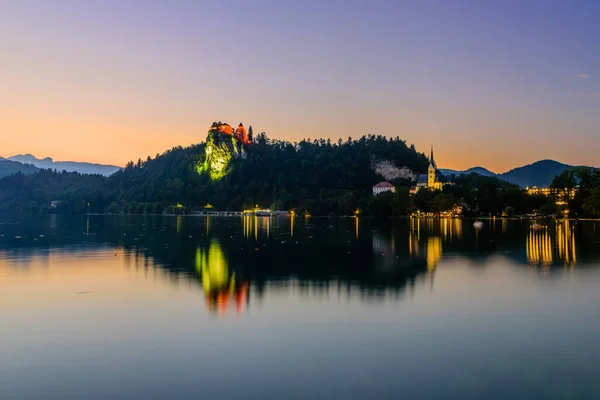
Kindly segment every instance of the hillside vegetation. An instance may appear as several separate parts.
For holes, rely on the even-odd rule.
[[[251,126],[247,132],[241,124],[235,130],[230,126],[219,122],[212,125],[205,142],[187,147],[176,147],[154,157],[128,163],[125,168],[109,176],[43,170],[30,174],[19,173],[0,179],[0,212],[149,213],[181,213],[205,209],[238,211],[255,207],[288,210],[316,215],[353,215],[357,212],[373,216],[404,216],[413,211],[437,214],[460,211],[462,215],[495,216],[536,213],[547,214],[566,214],[581,216],[600,216],[600,182],[597,170],[583,168],[566,170],[554,180],[553,187],[577,189],[577,196],[558,208],[561,196],[532,196],[519,186],[494,176],[484,176],[474,173],[455,176],[452,185],[445,185],[441,191],[422,189],[413,197],[408,193],[417,175],[428,169],[428,159],[399,138],[369,135],[353,140],[304,140],[298,143],[270,139],[263,133],[254,137]],[[385,179],[383,174],[396,185],[396,192],[372,196],[372,186]]]
[[[47,212],[51,201],[61,201],[61,207],[76,212],[112,212],[159,213],[165,210],[180,212],[211,206],[220,210],[239,210],[257,206],[288,210],[306,211],[316,215],[352,215],[357,208],[367,210],[371,201],[371,187],[384,179],[371,167],[379,161],[386,161],[399,168],[403,168],[423,174],[428,166],[427,158],[399,138],[390,139],[383,136],[370,135],[354,140],[304,140],[298,143],[269,139],[264,132],[252,138],[252,127],[242,140],[221,131],[213,124],[205,142],[187,147],[176,147],[152,158],[131,162],[123,169],[107,177],[48,171],[30,176],[20,174],[0,180],[0,212],[26,211]],[[409,185],[409,179],[397,178],[393,183]],[[222,167],[222,173],[215,170]]]
[[[334,214],[352,214],[356,208],[367,208],[372,186],[383,179],[371,168],[373,160],[386,160],[400,167],[405,167],[420,173],[425,172],[428,164],[426,157],[398,138],[393,139],[371,135],[355,140],[338,141],[334,143],[328,140],[306,140],[296,143],[269,139],[264,133],[259,134],[252,142],[236,152],[234,142],[227,148],[222,145],[228,141],[220,133],[210,132],[205,144],[184,148],[175,148],[155,158],[129,165],[109,178],[108,189],[116,194],[113,209],[120,209],[126,205],[156,203],[163,205],[178,204],[193,208],[200,208],[208,204],[220,210],[240,210],[256,206],[287,210],[293,208],[321,215]],[[228,154],[226,171],[214,179],[206,164],[206,154]],[[215,158],[215,162],[222,161],[222,155]],[[400,178],[396,183],[407,183]],[[205,147],[212,143],[210,150]]]

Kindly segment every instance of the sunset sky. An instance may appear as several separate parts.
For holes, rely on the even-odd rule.
[[[600,166],[600,1],[504,1],[254,0],[234,1],[170,0],[52,0],[4,0],[0,4],[0,157],[29,152],[39,157],[124,165],[128,160],[152,156],[174,146],[202,142],[211,123],[216,120],[252,125],[255,132],[265,131],[272,138],[297,141],[303,138],[348,138],[370,133],[398,136],[425,152],[434,144],[438,167],[460,169],[481,165],[497,172],[548,157],[566,163]]]

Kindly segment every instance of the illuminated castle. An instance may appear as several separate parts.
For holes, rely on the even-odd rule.
[[[241,123],[235,131],[229,124],[218,121],[212,124],[205,142],[204,157],[197,165],[197,170],[199,174],[208,173],[212,180],[218,180],[225,176],[229,170],[230,161],[233,159],[246,159],[246,150],[252,145],[252,127],[247,131]]]
[[[247,131],[244,127],[242,123],[240,123],[235,131],[229,124],[220,122],[213,122],[211,129],[212,130],[222,133],[226,135],[229,135],[234,137],[243,143],[248,145],[252,143],[252,139]]]

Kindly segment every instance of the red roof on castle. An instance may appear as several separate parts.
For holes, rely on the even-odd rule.
[[[380,182],[373,187],[376,188],[380,188],[393,187],[393,185],[389,182]]]
[[[234,130],[229,124],[220,122],[214,122],[210,128],[227,135],[232,135],[247,145],[251,145],[251,140],[247,132],[242,123],[238,125],[237,129]]]

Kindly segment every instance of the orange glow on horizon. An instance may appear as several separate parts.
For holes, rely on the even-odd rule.
[[[133,118],[106,116],[100,113],[96,116],[85,115],[73,116],[66,113],[59,115],[38,115],[9,107],[5,114],[10,117],[0,119],[0,131],[11,133],[0,138],[1,157],[30,153],[39,158],[51,157],[56,161],[76,161],[123,166],[128,162],[155,156],[176,146],[186,146],[204,142],[209,124],[190,117],[181,119],[150,116]],[[408,144],[415,144],[417,151],[426,152],[432,142],[437,149],[436,160],[439,167],[462,170],[476,166],[481,166],[498,173],[547,158],[574,165],[598,165],[591,145],[573,143],[573,148],[568,151],[563,148],[553,149],[553,141],[543,146],[534,146],[535,137],[524,135],[521,146],[511,147],[502,142],[502,136],[490,139],[483,135],[461,140],[451,139],[456,134],[451,130],[445,134],[430,132],[420,134],[416,124],[404,134],[393,132],[376,132],[392,137],[397,135]],[[364,134],[372,133],[367,126],[357,125],[352,132],[332,132],[328,124],[313,126],[301,121],[291,126],[276,120],[261,128],[271,138],[294,142],[307,138],[330,138],[334,143],[340,138],[345,141],[349,135],[356,140]],[[236,132],[229,126],[232,135]],[[248,134],[244,127],[243,133]]]

